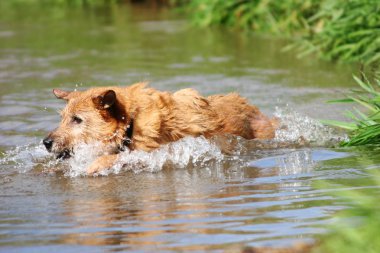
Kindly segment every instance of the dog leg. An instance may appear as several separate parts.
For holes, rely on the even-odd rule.
[[[87,169],[87,174],[90,174],[97,173],[104,170],[109,169],[113,166],[118,158],[118,156],[117,154],[113,154],[111,155],[104,155],[97,158]]]

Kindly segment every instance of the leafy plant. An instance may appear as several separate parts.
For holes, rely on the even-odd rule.
[[[316,14],[307,21],[311,26],[317,27],[319,23],[319,28],[306,35],[301,42],[303,53],[307,53],[316,52],[323,58],[330,60],[334,60],[350,62],[361,62],[365,64],[369,64],[379,62],[380,58],[380,1],[374,0],[325,0]]]
[[[360,110],[354,108],[354,111],[349,111],[345,114],[353,121],[349,123],[339,121],[325,120],[323,122],[331,125],[349,130],[350,134],[350,140],[342,143],[343,146],[352,146],[372,144],[380,144],[380,92],[376,89],[380,88],[380,80],[375,80],[373,85],[364,75],[362,80],[355,76],[353,77],[361,89],[359,90],[354,90],[344,99],[329,101],[335,103],[355,103],[365,109],[367,113],[364,113]]]
[[[271,0],[259,0],[247,1],[243,0],[237,1],[213,0],[193,0],[188,3],[193,16],[193,19],[196,24],[202,26],[207,26],[219,24],[238,27],[249,30],[261,32],[268,32],[276,34],[289,34],[299,31],[309,27],[306,20],[312,16],[319,7],[321,1],[317,0],[285,0],[281,1]]]
[[[306,54],[315,53],[328,60],[350,62],[358,62],[369,64],[380,62],[380,1],[376,0],[250,0],[227,1],[223,0],[188,0],[187,5],[195,24],[202,26],[220,25],[236,27],[255,31],[289,36],[300,35],[293,48],[298,48],[301,56]]]

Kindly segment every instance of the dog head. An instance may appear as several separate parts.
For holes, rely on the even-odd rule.
[[[57,89],[54,89],[53,92],[56,97],[67,101],[65,108],[60,112],[62,119],[59,126],[42,141],[48,151],[56,154],[57,158],[69,158],[76,146],[83,143],[88,144],[96,142],[105,153],[112,153],[116,152],[124,137],[127,124],[129,120],[124,108],[118,98],[115,89],[107,88],[96,88],[85,91],[77,91],[69,92]]]

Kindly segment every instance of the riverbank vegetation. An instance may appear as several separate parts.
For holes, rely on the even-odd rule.
[[[296,51],[298,55],[315,54],[324,59],[341,62],[356,62],[368,65],[378,65],[380,61],[380,14],[380,0],[285,0],[281,1],[275,0],[238,0],[234,1],[216,0],[53,0],[13,0],[11,1],[1,1],[0,7],[11,6],[19,8],[25,5],[37,4],[47,6],[51,5],[72,6],[81,6],[85,7],[126,4],[148,4],[148,6],[181,6],[180,9],[185,10],[195,25],[202,26],[209,26],[218,25],[238,28],[244,30],[260,33],[291,37],[293,41],[288,48]]]
[[[347,62],[359,62],[365,64],[377,64],[380,60],[380,14],[380,1],[372,0],[286,0],[282,1],[272,0],[238,1],[210,0],[189,0],[184,4],[189,11],[193,22],[200,26],[220,25],[239,28],[262,33],[291,36],[297,38],[292,45],[302,55],[314,53],[322,58],[334,61]]]
[[[354,111],[347,111],[346,115],[352,122],[329,121],[325,121],[325,123],[341,128],[345,129],[349,131],[350,139],[342,143],[342,146],[349,146],[370,145],[368,144],[376,145],[380,144],[380,80],[375,80],[371,82],[363,75],[362,78],[354,77],[360,89],[355,89],[343,99],[331,101],[333,103],[354,103],[360,108],[354,108]]]
[[[359,252],[374,253],[380,252],[380,241],[377,239],[380,225],[380,208],[378,204],[378,195],[380,184],[380,173],[376,171],[368,174],[368,185],[372,185],[372,187],[365,187],[359,190],[352,190],[350,185],[337,185],[335,181],[328,185],[318,187],[328,189],[336,188],[333,195],[342,201],[342,205],[348,207],[338,213],[335,220],[329,227],[329,232],[321,237],[320,244],[311,253],[324,253],[328,252],[341,253],[355,253]]]

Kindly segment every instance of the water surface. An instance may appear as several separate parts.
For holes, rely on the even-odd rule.
[[[226,250],[237,250],[246,245],[257,246],[288,246],[296,242],[312,242],[315,235],[324,232],[323,225],[330,222],[334,213],[344,207],[341,200],[332,197],[331,190],[316,187],[314,183],[323,180],[334,180],[357,187],[371,187],[366,179],[370,171],[380,164],[377,151],[332,148],[343,135],[320,125],[315,119],[324,118],[341,118],[342,107],[327,105],[324,101],[342,96],[341,92],[353,86],[351,75],[355,68],[317,61],[313,57],[298,59],[293,52],[280,52],[288,41],[282,39],[245,35],[233,30],[191,28],[180,16],[165,9],[147,8],[143,6],[106,5],[65,7],[26,5],[24,10],[1,2],[0,8],[0,152],[0,233],[0,251],[7,252],[101,252],[108,251],[159,252],[200,251],[222,252]],[[273,143],[260,143],[238,140],[239,148],[231,155],[223,155],[217,146],[201,138],[189,138],[150,154],[138,153],[125,156],[130,161],[148,161],[151,166],[141,169],[134,163],[127,168],[110,171],[106,176],[84,177],[82,159],[66,165],[66,172],[50,173],[47,168],[59,165],[49,156],[40,143],[41,138],[57,126],[59,119],[58,111],[65,103],[55,99],[50,90],[57,87],[69,90],[105,85],[126,85],[139,81],[149,81],[154,88],[172,91],[186,87],[196,88],[205,95],[235,91],[240,92],[269,115],[279,116],[285,125]]]

